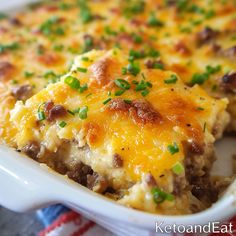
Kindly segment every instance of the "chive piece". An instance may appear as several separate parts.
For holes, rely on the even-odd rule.
[[[164,65],[163,64],[156,61],[154,61],[153,65],[153,69],[157,69],[164,70]]]
[[[44,103],[46,102],[42,103],[41,103],[38,108],[37,115],[38,120],[41,121],[45,120],[46,119],[46,115],[45,115],[44,111],[41,111],[41,107],[46,104]]]
[[[75,114],[73,111],[69,110],[67,110],[68,113],[74,116]]]
[[[164,83],[168,84],[172,84],[176,83],[178,79],[176,75],[172,74],[169,79],[164,80]]]
[[[137,76],[140,72],[141,71],[139,65],[137,63],[131,62],[133,63],[128,64],[127,69],[128,72],[134,76]]]
[[[113,99],[109,98],[107,99],[102,103],[105,105],[111,101]]]
[[[149,82],[144,80],[142,80],[137,84],[136,85],[135,91],[141,91],[145,90],[149,87],[150,89],[152,86],[153,85]]]
[[[89,61],[89,58],[87,57],[82,57],[81,60],[84,61]]]
[[[113,30],[108,26],[105,26],[104,31],[105,29],[106,34],[114,36],[118,35],[117,34],[117,32]]]
[[[80,108],[79,115],[80,119],[84,120],[85,119],[87,118],[88,107],[87,106],[83,106],[85,107]]]
[[[128,99],[124,99],[123,101],[128,104],[131,104],[132,102],[132,101]]]
[[[128,74],[127,73],[127,68],[123,67],[122,70],[122,75]]]
[[[4,44],[0,44],[0,54],[1,54],[7,51],[12,51],[16,50],[20,48],[20,45],[19,44],[15,42],[15,43],[3,45]]]
[[[87,7],[83,7],[81,10],[80,15],[82,23],[88,23],[92,21],[93,20],[93,16],[89,8],[86,6]]]
[[[143,40],[141,36],[137,34],[133,33],[135,34],[132,34],[133,40],[136,44],[139,44],[143,42]]]
[[[26,71],[25,70],[24,75],[26,78],[31,78],[34,74],[35,73],[31,72]]]
[[[14,79],[12,80],[11,81],[12,84],[17,84],[18,82],[18,81]]]
[[[40,31],[46,36],[52,35],[53,34],[60,35],[64,35],[65,33],[63,29],[63,28],[57,26],[57,24],[58,24],[60,20],[59,17],[55,16],[53,16],[46,21],[40,26]]]
[[[200,85],[204,83],[209,77],[208,74],[204,73],[202,74],[196,73],[192,76],[191,85],[200,84]]]
[[[197,110],[201,110],[201,111],[205,109],[201,107],[197,107]]]
[[[68,124],[64,121],[61,121],[59,124],[60,127],[63,128]]]
[[[41,121],[45,120],[46,118],[45,113],[42,111],[38,111],[38,115],[37,113],[38,117],[38,120]]]
[[[79,88],[79,92],[82,93],[88,89],[88,86],[89,85],[85,84],[83,85]]]
[[[64,81],[64,83],[65,83],[71,87],[73,89],[79,89],[80,87],[80,81],[76,78],[71,76],[67,76]]]
[[[203,130],[204,134],[206,130],[206,122],[204,122]]]
[[[152,188],[151,192],[153,196],[153,199],[156,204],[159,204],[165,201],[166,200],[171,201],[175,200],[174,199],[173,195],[167,193],[156,187],[155,187],[153,188]]]
[[[60,52],[63,50],[64,46],[60,44],[61,45],[54,45],[53,48],[55,51]]]
[[[179,148],[175,142],[173,145],[168,145],[167,150],[168,148],[168,151],[172,154],[170,155],[174,155],[174,154],[179,152]]]
[[[147,24],[152,27],[160,27],[164,25],[163,22],[156,18],[155,14],[153,13],[152,12],[148,19]]]
[[[78,67],[77,70],[78,71],[82,73],[87,73],[87,68]]]
[[[119,96],[123,94],[125,91],[126,90],[119,90],[115,92],[115,96]]]
[[[148,89],[146,89],[142,91],[141,94],[143,97],[147,96],[150,92]]]
[[[123,79],[116,79],[114,82],[118,87],[122,89],[127,90],[131,87],[130,86],[129,82]]]
[[[178,162],[172,167],[172,171],[176,174],[178,175],[183,173],[184,171],[184,166],[179,162]]]
[[[79,113],[80,112],[80,108],[76,108],[78,109],[74,109],[73,112],[75,114]]]

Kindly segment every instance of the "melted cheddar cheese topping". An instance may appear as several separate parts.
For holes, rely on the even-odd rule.
[[[228,97],[230,102],[228,109],[232,118],[231,129],[236,127],[234,120],[236,116],[234,105],[235,77],[228,79],[225,86],[224,74],[235,72],[235,11],[236,7],[234,1],[226,0],[219,1],[205,0],[179,1],[150,0],[144,1],[140,0],[122,1],[118,0],[86,1],[59,0],[59,1],[46,1],[31,5],[27,9],[12,16],[6,17],[0,13],[0,110],[1,114],[0,121],[0,133],[2,140],[12,146],[16,146],[13,139],[14,131],[9,128],[9,111],[13,108],[16,101],[24,99],[18,93],[12,92],[27,84],[32,90],[29,96],[38,92],[48,84],[57,82],[61,75],[67,71],[75,55],[94,49],[110,49],[117,46],[128,53],[133,50],[139,53],[144,52],[145,56],[141,53],[138,59],[148,67],[155,67],[173,71],[178,74],[188,85],[199,84],[208,92],[216,97]]]
[[[107,161],[116,153],[123,159],[124,169],[130,179],[134,181],[140,181],[144,173],[150,173],[154,176],[159,176],[173,167],[176,162],[182,162],[185,157],[182,142],[187,141],[202,144],[215,141],[212,133],[213,127],[219,114],[223,114],[227,104],[227,99],[215,99],[208,96],[206,92],[196,85],[192,88],[185,86],[179,77],[172,72],[154,69],[150,69],[140,66],[140,72],[135,76],[130,73],[122,74],[122,70],[129,64],[128,57],[116,49],[109,52],[99,51],[92,51],[76,58],[70,72],[63,76],[60,82],[50,85],[23,103],[19,100],[11,113],[11,120],[18,130],[15,139],[18,147],[23,148],[29,141],[36,140],[53,152],[57,150],[63,140],[76,140],[80,143],[84,141],[89,147],[92,153],[96,154],[98,162],[98,156],[107,156]],[[68,112],[63,116],[53,120],[47,120],[38,121],[38,111],[50,101],[57,105],[63,106]],[[87,84],[88,89],[81,93],[66,82],[71,77],[81,82],[80,86]],[[87,118],[83,119],[78,115],[70,112],[82,107],[88,107]],[[148,94],[143,94],[136,89],[141,82],[150,84]],[[117,79],[131,86],[120,95],[116,96],[120,88],[117,84]],[[60,123],[64,122],[65,126],[61,127]]]

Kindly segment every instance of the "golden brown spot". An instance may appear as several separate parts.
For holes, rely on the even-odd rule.
[[[38,56],[37,58],[40,63],[45,65],[48,66],[54,66],[62,63],[63,62],[63,58],[60,56],[56,54],[49,53],[45,53],[45,54]]]
[[[99,86],[103,86],[107,85],[110,81],[110,78],[112,74],[110,69],[113,62],[112,61],[110,58],[104,58],[100,60],[99,60],[89,67],[89,69],[92,73],[92,75],[95,79],[97,83]]]
[[[91,145],[97,142],[98,138],[100,138],[101,133],[101,129],[99,125],[91,122],[85,124],[85,128],[87,135],[87,142]]]
[[[115,168],[119,168],[123,166],[123,160],[121,156],[119,154],[115,153],[113,156],[113,165]]]
[[[191,55],[191,51],[190,50],[183,41],[179,41],[178,43],[174,45],[174,50],[179,53],[183,55],[183,56],[187,56]]]
[[[108,110],[118,112],[122,112],[128,114],[135,123],[143,124],[144,125],[149,123],[150,124],[157,123],[155,122],[161,123],[162,121],[162,117],[160,113],[153,108],[151,104],[147,101],[143,99],[135,100],[130,104],[125,103],[122,99],[114,99],[109,103],[108,108]]]

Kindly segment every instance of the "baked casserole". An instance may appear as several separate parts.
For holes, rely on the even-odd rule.
[[[236,17],[234,13],[236,6],[232,1],[219,1],[213,4],[211,0],[205,1],[150,1],[133,0],[127,1],[97,1],[44,1],[31,7],[27,10],[12,17],[1,15],[0,30],[1,41],[0,51],[0,134],[2,142],[10,146],[83,185],[120,203],[133,208],[150,212],[165,214],[189,214],[203,210],[215,202],[230,182],[230,178],[220,179],[211,177],[210,172],[215,159],[214,141],[222,137],[224,130],[235,130],[235,94],[236,78],[234,61],[235,55],[234,37]]]

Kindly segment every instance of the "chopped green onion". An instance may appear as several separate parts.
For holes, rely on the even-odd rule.
[[[60,127],[63,128],[68,124],[64,121],[61,121],[59,124]]]
[[[41,104],[40,104],[38,108],[37,115],[39,121],[42,121],[46,119],[46,115],[45,115],[44,111],[41,111],[41,107],[46,104],[45,103],[45,102]]]
[[[122,89],[127,90],[131,87],[130,86],[129,82],[123,79],[116,79],[114,82],[118,87]]]
[[[106,34],[114,36],[118,35],[117,34],[117,32],[113,30],[108,26],[105,26],[104,31],[105,29]]]
[[[84,61],[89,61],[89,58],[87,57],[82,57],[81,60]]]
[[[128,74],[127,73],[127,68],[123,67],[122,70],[122,75]]]
[[[142,80],[137,84],[136,85],[135,91],[140,91],[145,90],[149,87],[150,89],[152,86],[153,85],[149,82],[144,80]]]
[[[165,201],[166,200],[171,201],[175,200],[174,199],[173,195],[167,193],[156,187],[155,187],[153,188],[152,188],[151,192],[153,196],[153,199],[156,204],[159,204]]]
[[[204,134],[206,130],[206,122],[204,122],[203,130]]]
[[[74,109],[73,112],[75,114],[79,113],[80,112],[80,108],[76,108],[78,109]]]
[[[61,45],[54,45],[53,48],[55,51],[60,52],[63,50],[64,46],[60,44]]]
[[[28,78],[32,77],[34,74],[35,73],[31,72],[25,71],[24,74],[25,77]]]
[[[178,175],[183,173],[184,171],[184,166],[179,162],[178,162],[172,167],[172,171],[176,174]]]
[[[141,71],[139,65],[137,63],[133,62],[129,64],[128,63],[127,70],[128,72],[134,76],[137,76],[140,72]]]
[[[123,94],[125,91],[126,90],[119,90],[115,92],[115,96],[119,96]]]
[[[135,34],[132,34],[133,39],[135,43],[139,44],[143,42],[143,40],[141,36],[134,33]]]
[[[109,98],[107,99],[102,103],[105,105],[113,99]]]
[[[131,100],[125,99],[123,101],[128,104],[131,104],[133,102]]]
[[[163,22],[156,18],[155,14],[153,13],[152,12],[148,19],[147,23],[149,26],[156,27],[160,27],[164,25]]]
[[[86,73],[87,72],[87,68],[78,67],[77,70],[78,71],[82,73]]]
[[[41,121],[45,120],[46,118],[45,113],[42,111],[38,111],[38,115],[37,113],[38,117],[38,120]]]
[[[201,107],[197,107],[197,110],[203,110],[205,109]]]
[[[85,84],[83,85],[79,88],[79,92],[82,93],[88,89],[88,86],[89,85]]]
[[[167,150],[168,148],[168,151],[172,154],[170,155],[174,155],[174,154],[179,152],[179,148],[175,142],[173,145],[168,145]]]
[[[177,82],[178,79],[176,75],[172,74],[169,79],[164,80],[164,83],[168,84],[172,84]]]
[[[75,114],[73,111],[69,110],[67,110],[68,113],[74,116]]]
[[[85,107],[80,108],[79,115],[80,119],[84,120],[85,119],[87,118],[88,107],[87,106],[83,106]]]
[[[80,87],[80,81],[76,78],[71,76],[67,76],[64,81],[64,83],[65,83],[71,87],[73,89],[79,89]]]
[[[150,92],[148,89],[146,89],[142,91],[141,94],[143,97],[147,96]]]
[[[4,44],[0,44],[0,54],[1,54],[9,50],[13,51],[19,49],[20,47],[20,45],[19,44],[15,42],[15,43],[3,45]]]

